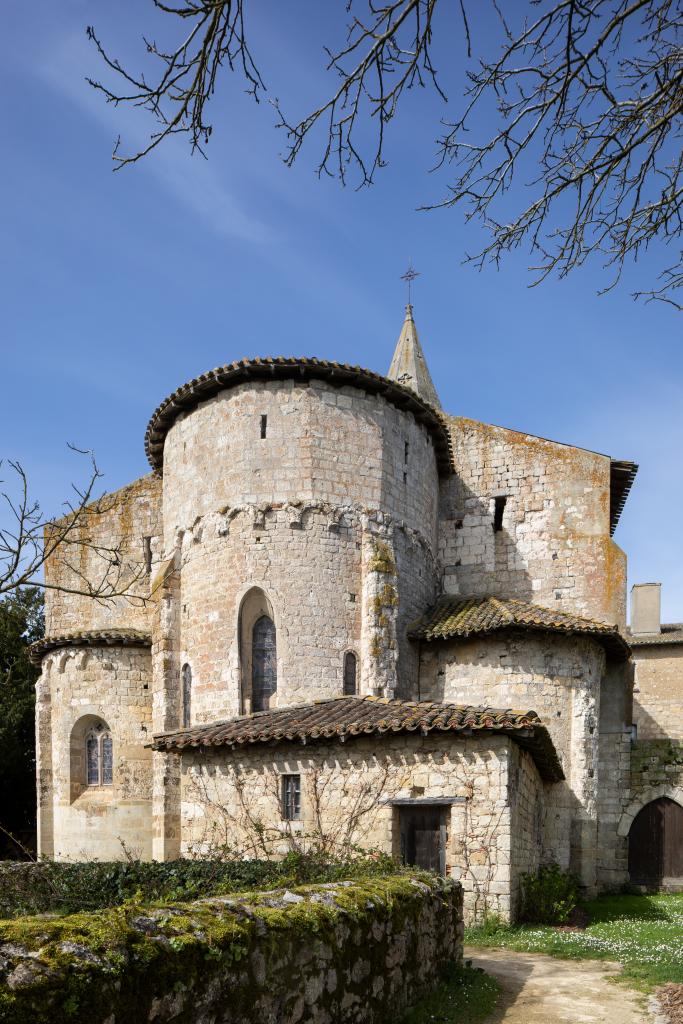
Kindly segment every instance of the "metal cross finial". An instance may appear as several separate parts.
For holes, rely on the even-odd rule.
[[[420,274],[413,267],[411,262],[406,272],[401,277],[401,279],[407,282],[408,294],[408,303],[410,306],[411,300],[411,284]]]

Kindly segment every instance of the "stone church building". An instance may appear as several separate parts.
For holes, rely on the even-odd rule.
[[[637,469],[634,463],[442,412],[409,306],[388,375],[312,358],[248,358],[201,375],[175,391],[154,411],[144,439],[152,473],[111,495],[93,513],[77,568],[56,554],[46,566],[49,584],[102,578],[107,548],[131,579],[130,594],[104,603],[60,590],[47,590],[46,636],[32,652],[43,667],[37,690],[39,848],[42,856],[60,859],[203,856],[273,856],[314,843],[336,852],[361,847],[385,851],[462,879],[470,912],[515,913],[520,875],[551,859],[576,872],[589,893],[621,886],[652,854],[641,810],[672,836],[683,814],[680,669],[663,687],[680,686],[673,714],[654,693],[659,651],[676,647],[626,632],[626,558],[612,538]],[[637,712],[657,724],[634,730],[633,653],[639,670],[649,662]],[[679,871],[671,859],[639,880],[655,885]],[[642,834],[637,855],[630,851],[632,830]]]

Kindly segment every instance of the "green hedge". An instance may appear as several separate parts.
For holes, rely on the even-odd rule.
[[[381,876],[402,870],[391,859],[382,855],[329,862],[321,857],[291,854],[280,861],[179,860],[165,863],[136,861],[124,862],[42,863],[0,862],[0,919],[45,913],[75,913],[117,906],[127,901],[152,902],[163,900],[182,902],[206,896],[249,890]]]

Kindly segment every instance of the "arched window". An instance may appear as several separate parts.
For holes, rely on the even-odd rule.
[[[108,786],[113,784],[113,743],[111,734],[101,722],[92,728],[86,735],[85,744],[86,786]]]
[[[262,615],[255,621],[252,632],[252,683],[251,706],[252,711],[258,711],[267,710],[270,706],[272,696],[277,692],[277,681],[276,636],[275,624],[268,615]]]
[[[182,724],[183,728],[189,728],[191,724],[192,675],[191,667],[187,663],[182,666],[181,676],[182,698]]]
[[[345,653],[344,658],[343,687],[343,691],[344,695],[352,696],[357,694],[357,659],[355,653],[350,651]]]

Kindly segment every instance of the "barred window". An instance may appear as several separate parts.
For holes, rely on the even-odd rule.
[[[282,775],[282,815],[285,820],[299,820],[301,816],[301,783],[299,774]]]
[[[343,688],[344,695],[352,696],[357,694],[357,659],[355,653],[348,651],[344,657]]]
[[[191,724],[192,679],[192,670],[188,663],[182,666],[181,678],[182,688],[182,727],[189,728]]]
[[[86,738],[86,778],[87,786],[109,786],[113,784],[113,743],[111,735],[102,725],[98,726],[89,732]]]

